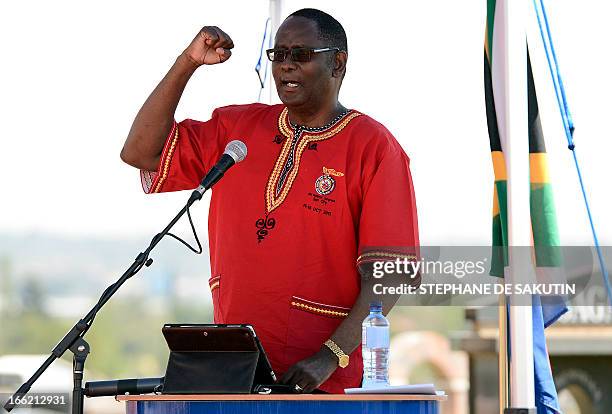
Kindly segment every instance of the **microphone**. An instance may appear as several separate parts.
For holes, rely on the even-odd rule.
[[[89,397],[112,396],[127,394],[146,394],[161,391],[164,381],[164,377],[160,378],[125,379],[100,381],[86,382],[83,394]]]
[[[235,164],[245,159],[247,154],[247,147],[241,140],[234,140],[228,143],[223,154],[215,165],[208,172],[201,182],[198,188],[194,190],[189,200],[189,204],[192,204],[195,200],[200,200],[205,192],[221,179],[226,171]]]

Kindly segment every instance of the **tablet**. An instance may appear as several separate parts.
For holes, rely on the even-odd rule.
[[[261,385],[268,385],[276,383],[276,377],[262,345],[252,326],[247,324],[165,324],[162,329],[163,335],[171,351],[179,352],[216,351],[231,352],[260,351],[254,379],[254,386]]]

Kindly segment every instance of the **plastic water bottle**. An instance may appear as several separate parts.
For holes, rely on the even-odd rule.
[[[364,368],[362,388],[389,385],[388,372],[389,350],[390,341],[389,322],[382,313],[382,302],[372,302],[370,305],[370,313],[363,322],[362,327],[362,351]]]

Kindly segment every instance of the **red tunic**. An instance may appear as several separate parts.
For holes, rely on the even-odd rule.
[[[284,105],[251,104],[216,109],[208,122],[188,120],[175,124],[163,151],[157,172],[141,172],[143,187],[147,193],[174,191],[195,188],[208,170],[219,158],[229,141],[240,138],[249,150],[246,159],[228,171],[213,189],[209,215],[210,271],[215,323],[251,323],[259,336],[275,370],[279,376],[296,362],[317,352],[348,314],[360,291],[360,277],[356,265],[362,261],[401,257],[418,246],[417,214],[408,158],[391,133],[378,122],[356,111],[350,111],[325,128],[315,131],[291,126]],[[360,346],[350,356],[350,366],[336,371],[319,389],[340,394],[346,387],[359,387],[362,375],[362,358]]]

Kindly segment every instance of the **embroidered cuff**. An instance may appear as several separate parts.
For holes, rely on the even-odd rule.
[[[160,192],[162,186],[168,175],[173,154],[179,135],[179,131],[178,124],[174,120],[172,128],[166,140],[160,159],[158,167],[156,171],[151,171],[141,170],[140,173],[143,191],[147,194],[156,193]]]
[[[358,257],[356,262],[357,266],[358,266],[364,263],[369,263],[383,261],[381,262],[395,261],[398,259],[402,261],[404,260],[411,261],[416,261],[417,259],[416,255],[398,252],[381,250],[377,250],[375,251],[368,251],[363,253]]]

